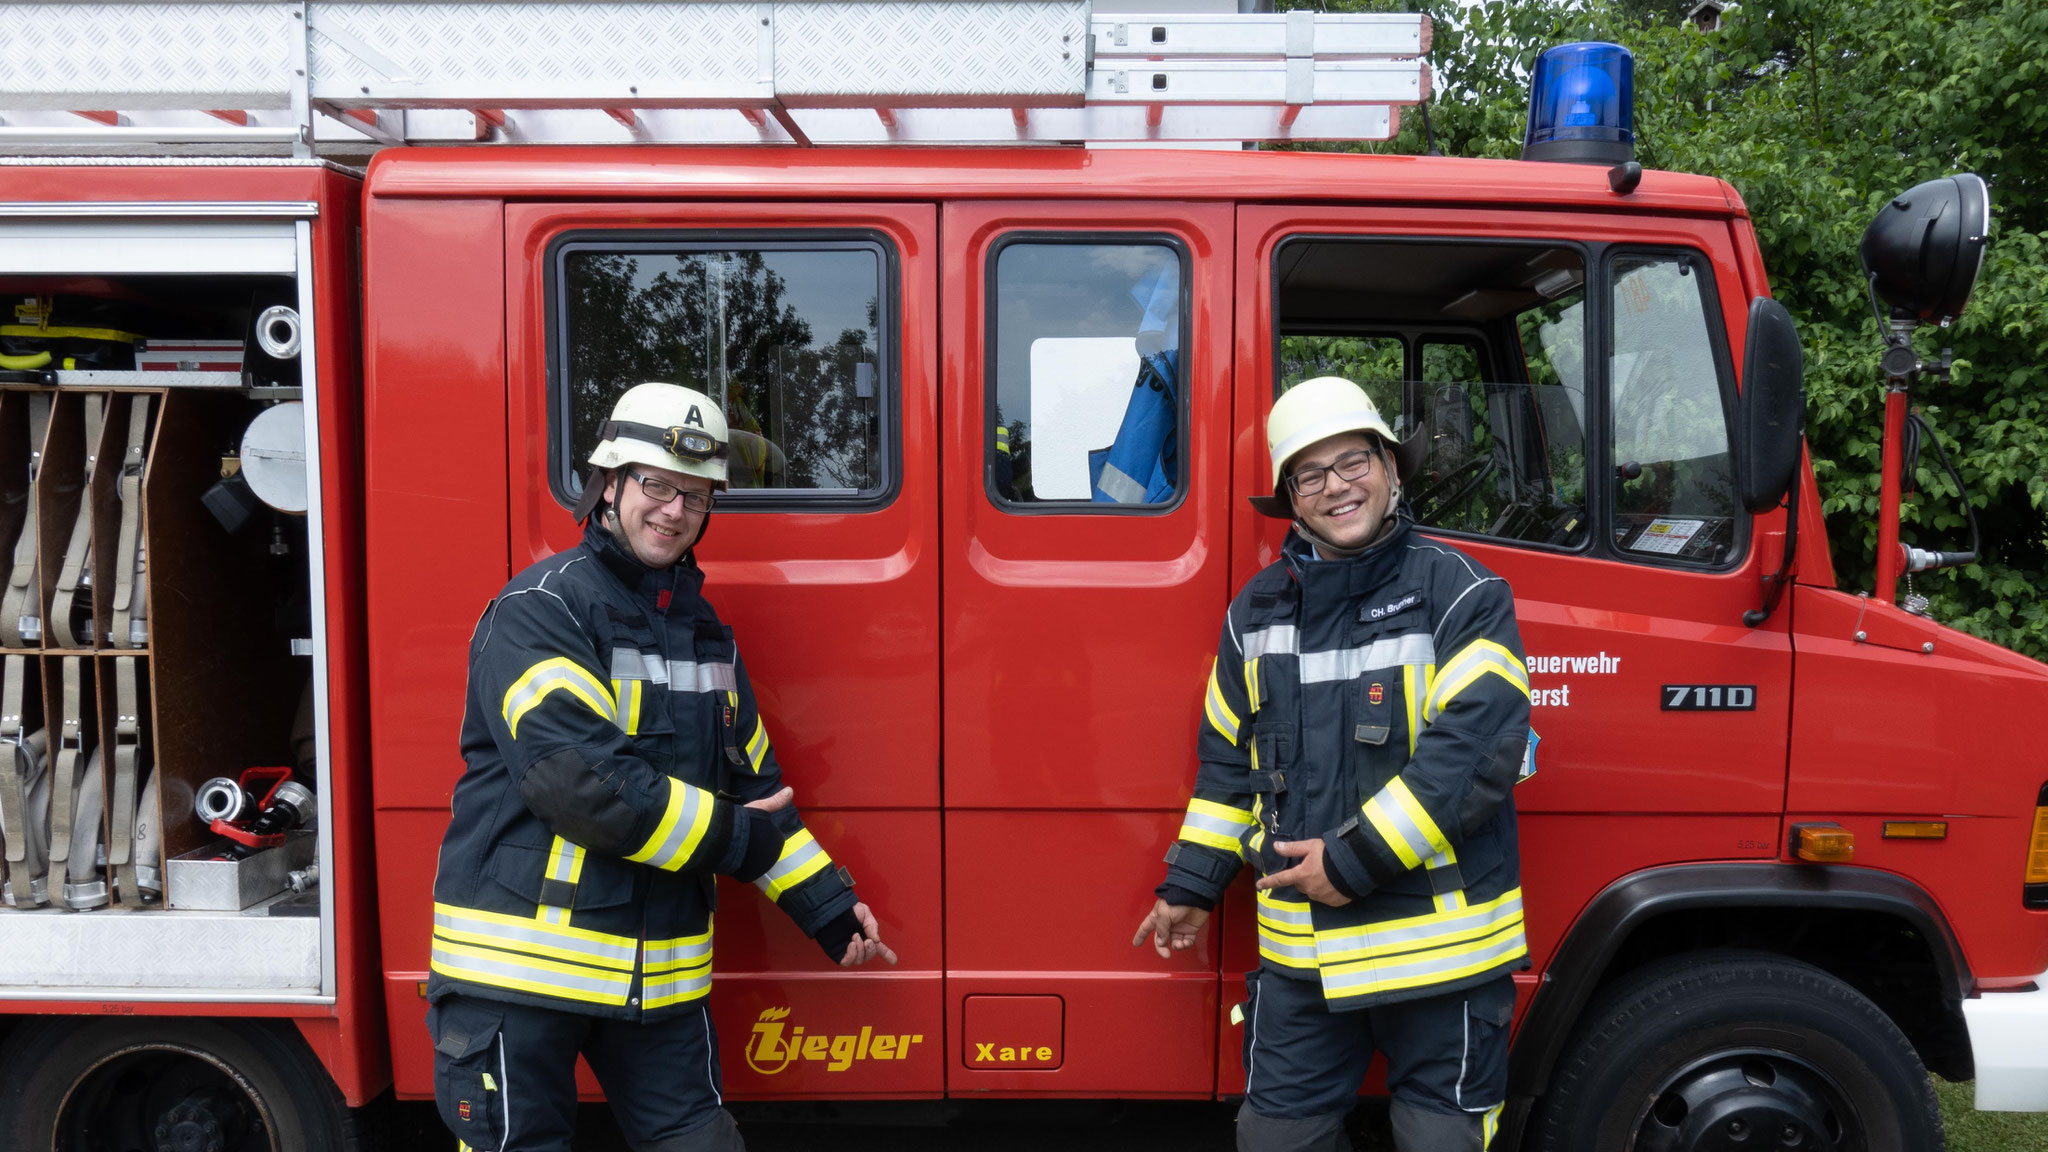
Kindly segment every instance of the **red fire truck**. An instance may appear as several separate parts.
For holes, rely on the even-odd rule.
[[[373,1098],[432,1096],[424,1008],[434,856],[448,817],[470,627],[509,574],[573,542],[579,464],[621,387],[676,379],[720,396],[734,425],[734,484],[701,551],[714,601],[744,639],[765,717],[811,828],[856,877],[903,962],[889,971],[835,969],[745,885],[722,893],[714,1006],[733,1099],[1227,1098],[1243,1088],[1232,988],[1257,959],[1250,888],[1240,884],[1199,946],[1168,961],[1128,946],[1186,802],[1217,619],[1281,538],[1246,502],[1267,489],[1262,421],[1278,391],[1318,374],[1358,379],[1429,453],[1405,499],[1420,523],[1506,576],[1516,592],[1540,746],[1517,792],[1528,934],[1503,1147],[1719,1149],[1743,1126],[1817,1149],[1919,1149],[1940,1138],[1926,1074],[1976,1080],[1980,1108],[2048,1110],[2048,766],[2013,721],[2048,705],[2048,669],[1900,606],[1898,573],[1944,559],[1897,544],[1897,460],[1915,357],[1908,318],[1952,316],[1973,281],[1989,209],[1967,178],[1901,196],[1868,252],[1894,316],[1883,553],[1874,593],[1838,589],[1800,426],[1799,355],[1739,195],[1720,179],[1642,170],[1595,147],[1580,163],[1076,146],[1085,140],[1384,138],[1428,88],[1425,17],[1113,14],[1048,3],[18,5],[31,35],[1,85],[0,376],[0,525],[20,619],[0,623],[0,805],[8,868],[0,917],[0,1145],[28,1148],[336,1148]]]

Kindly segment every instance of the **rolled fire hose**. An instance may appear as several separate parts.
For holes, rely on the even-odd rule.
[[[42,447],[50,417],[52,394],[45,392],[29,393],[30,412],[29,479],[26,516],[15,544],[12,570],[4,594],[0,594],[0,643],[10,647],[19,647],[40,642],[38,557],[36,481]]]
[[[0,869],[5,875],[4,903],[17,907],[35,907],[47,902],[48,845],[47,840],[50,786],[44,763],[44,733],[40,730],[25,738],[9,738],[0,754],[0,841],[4,841],[5,855]]]
[[[90,482],[104,419],[105,396],[88,393],[84,398],[86,445],[87,452],[82,483],[83,494],[71,532],[56,587],[56,593],[51,612],[51,630],[61,647],[86,648],[93,646],[89,623],[91,614],[91,590],[89,581],[83,578],[90,555],[93,513],[90,489]],[[89,624],[83,635],[74,630],[74,618],[83,617]],[[78,613],[77,597],[82,590],[85,594],[84,611]]]
[[[108,856],[117,873],[117,893],[123,903],[139,903],[141,898],[135,850],[138,780],[146,771],[141,755],[136,657],[117,657],[113,661],[116,696],[116,724],[113,736],[113,771]]]
[[[61,701],[54,769],[54,789],[57,796],[71,796],[85,750],[84,705],[81,688],[82,662],[80,657],[66,657],[60,661]],[[60,806],[53,815],[50,850],[54,859],[69,859],[74,816],[71,806]],[[9,657],[10,662],[21,658]]]
[[[147,641],[143,587],[142,517],[140,485],[142,480],[150,397],[142,394],[131,404],[129,426],[120,475],[121,513],[114,564],[116,582],[113,597],[113,615],[108,640],[114,647],[129,648],[142,647]]]
[[[77,783],[73,797],[73,834],[63,890],[63,905],[75,911],[99,908],[109,903],[109,891],[101,869],[105,856],[100,844],[100,826],[105,804],[102,753],[96,748]]]
[[[143,903],[161,902],[162,897],[162,849],[159,799],[155,787],[153,770],[145,775],[140,785],[141,790],[134,830],[134,873],[138,892],[133,901]]]

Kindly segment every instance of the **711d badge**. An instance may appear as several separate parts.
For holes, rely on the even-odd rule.
[[[1754,685],[1661,685],[1661,711],[1755,711],[1756,690]]]

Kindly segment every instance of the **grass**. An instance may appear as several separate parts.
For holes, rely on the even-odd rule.
[[[1977,1112],[1973,1108],[1974,1087],[1970,1082],[1952,1083],[1936,1078],[1934,1082],[1943,1112],[1949,1152],[2037,1152],[2048,1147],[2048,1113]]]

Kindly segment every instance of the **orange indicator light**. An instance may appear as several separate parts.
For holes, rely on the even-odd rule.
[[[1811,862],[1828,863],[1848,862],[1854,856],[1854,834],[1838,825],[1831,823],[1793,825],[1793,841],[1794,855],[1799,859]]]
[[[1887,839],[1946,839],[1948,826],[1946,821],[1886,821],[1883,825],[1882,836]]]
[[[2032,830],[2024,882],[2028,884],[2048,883],[2048,806],[2037,807]]]

